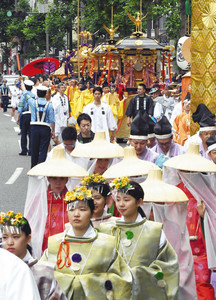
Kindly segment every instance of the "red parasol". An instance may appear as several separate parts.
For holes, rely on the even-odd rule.
[[[23,74],[30,77],[35,75],[38,74],[44,75],[45,74],[49,75],[52,73],[59,67],[60,63],[58,59],[52,58],[43,58],[41,59],[35,60],[24,66],[22,70],[22,74]]]

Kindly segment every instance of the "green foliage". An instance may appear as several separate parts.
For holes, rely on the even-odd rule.
[[[66,42],[65,37],[68,31],[69,32],[73,30],[71,29],[75,26],[74,19],[76,18],[77,12],[77,4],[71,5],[70,1],[59,2],[61,1],[55,1],[50,10],[46,20],[46,29],[50,36],[50,46],[53,47],[60,49],[64,49],[65,47]],[[69,3],[64,3],[67,2]]]
[[[14,0],[0,0],[0,43],[5,42],[4,52],[3,57],[6,61],[9,54],[8,47],[17,45],[17,40],[21,41],[21,56],[27,58],[33,58],[37,57],[43,53],[46,47],[46,31],[49,35],[49,40],[50,46],[61,50],[66,49],[67,39],[67,33],[77,29],[76,19],[77,13],[77,4],[78,0],[54,0],[49,12],[47,16],[38,13],[33,15],[29,14],[25,19],[17,18],[11,18],[6,16],[6,11],[15,9],[14,4]],[[119,34],[118,39],[128,36],[135,30],[135,26],[131,20],[127,16],[128,11],[135,18],[140,8],[140,0],[80,0],[80,29],[84,29],[91,32],[95,43],[101,42],[110,37],[103,27],[104,23],[109,29],[111,22],[111,7],[113,3],[113,14],[114,28],[120,25],[116,33]],[[162,16],[166,16],[166,29],[169,38],[177,40],[180,34],[181,13],[180,8],[180,4],[181,0],[148,0],[143,1],[142,10],[144,15],[148,12],[148,16],[143,21],[143,31],[146,32],[146,19],[157,19]],[[17,9],[30,12],[29,0],[19,0]],[[38,0],[43,4],[43,0]],[[83,2],[84,9],[81,8]]]

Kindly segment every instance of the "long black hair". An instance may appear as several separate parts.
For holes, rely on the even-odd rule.
[[[136,182],[131,180],[129,183],[133,188],[132,189],[128,189],[127,194],[128,194],[136,199],[137,203],[140,199],[144,199],[144,192],[142,188],[139,183]],[[142,217],[146,217],[146,216],[142,208],[139,205],[138,210],[138,211]]]

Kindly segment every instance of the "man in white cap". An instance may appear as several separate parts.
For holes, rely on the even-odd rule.
[[[9,86],[7,84],[7,80],[5,79],[3,79],[3,84],[0,88],[1,101],[2,103],[3,112],[7,112],[7,109],[9,101],[9,97],[11,94]]]
[[[31,91],[34,85],[34,82],[30,80],[25,80],[24,83],[26,91],[25,93],[23,92],[20,98],[18,105],[17,124],[20,124],[21,134],[21,151],[18,155],[27,155],[27,152],[30,156],[31,154],[31,143],[30,139],[31,135],[30,129],[31,113],[29,108],[28,99],[33,98],[35,99],[35,96]],[[27,134],[29,137],[29,149],[27,149]]]
[[[48,88],[44,86],[37,86],[37,99],[33,98],[28,99],[28,103],[30,107],[31,111],[31,147],[32,145],[31,154],[31,168],[40,163],[46,160],[47,153],[51,137],[54,138],[55,136],[55,118],[52,103],[47,101],[45,97],[47,92]],[[26,92],[27,94],[22,77],[20,75],[21,86],[24,91],[24,96]]]

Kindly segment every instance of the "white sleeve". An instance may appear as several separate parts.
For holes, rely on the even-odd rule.
[[[166,236],[163,229],[162,228],[161,234],[159,246],[159,249],[163,247],[165,245],[166,241],[167,241]]]
[[[0,266],[1,264],[0,273],[0,299],[9,300],[13,299],[14,300],[26,299],[31,300],[37,300],[41,299],[38,290],[37,286],[32,273],[29,267],[20,259],[16,255],[12,254],[6,250],[0,248]]]
[[[110,130],[111,131],[115,131],[117,129],[117,125],[111,109],[110,106],[107,105],[106,107],[107,115],[107,123],[108,127]]]
[[[154,111],[153,115],[155,119],[157,119],[161,118],[161,117],[163,113],[163,109],[161,104],[160,103],[156,103],[154,110]]]

